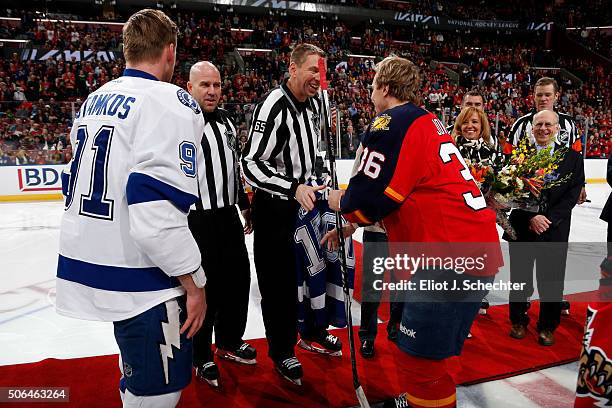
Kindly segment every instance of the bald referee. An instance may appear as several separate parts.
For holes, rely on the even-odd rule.
[[[319,88],[318,59],[324,56],[324,52],[314,45],[300,44],[292,51],[289,69],[290,77],[277,88],[273,89],[256,108],[249,132],[249,139],[243,152],[243,170],[247,182],[256,188],[253,205],[254,243],[255,266],[262,298],[261,305],[269,348],[269,354],[280,374],[293,383],[301,384],[302,368],[294,353],[294,349],[297,339],[297,282],[295,269],[294,240],[296,218],[300,205],[309,211],[314,208],[315,192],[325,187],[312,187],[305,184],[313,175],[320,136],[319,102],[316,96]]]
[[[242,339],[246,326],[250,285],[250,264],[243,234],[251,233],[249,200],[243,188],[240,175],[238,143],[236,129],[227,111],[218,107],[221,94],[221,80],[219,71],[212,63],[203,61],[192,65],[187,89],[201,106],[206,124],[202,141],[204,163],[198,163],[200,200],[189,214],[189,226],[199,247],[202,257],[202,265],[208,277],[206,288],[208,307],[203,326],[194,339],[194,363],[197,377],[204,380],[214,387],[218,386],[219,371],[214,361],[211,347],[213,326],[215,331],[216,354],[222,358],[245,364],[255,364],[256,350]],[[247,224],[243,227],[236,208],[237,203]]]

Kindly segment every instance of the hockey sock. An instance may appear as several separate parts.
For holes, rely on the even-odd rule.
[[[414,356],[407,354],[408,359],[407,366],[409,373],[405,383],[403,384],[406,390],[406,396],[410,406],[416,408],[429,408],[433,407],[442,408],[450,408],[456,406],[456,386],[452,378],[447,371],[446,360],[432,360]]]

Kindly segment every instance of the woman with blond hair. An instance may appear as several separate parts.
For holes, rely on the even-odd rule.
[[[483,111],[474,107],[466,107],[461,111],[456,120],[451,134],[462,156],[473,164],[494,161],[501,152],[500,143],[491,133],[491,129],[486,115]]]
[[[492,135],[491,130],[486,113],[482,110],[475,107],[465,107],[458,116],[453,127],[451,135],[455,141],[457,147],[464,159],[469,160],[471,164],[491,164],[498,156],[502,154],[502,149],[498,139]],[[489,306],[489,301],[485,298],[481,303],[480,314],[486,314]],[[473,337],[470,331],[468,338]]]

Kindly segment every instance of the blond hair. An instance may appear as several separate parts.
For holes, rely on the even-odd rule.
[[[301,43],[294,48],[291,54],[290,58],[290,62],[294,62],[299,68],[303,64],[308,56],[313,54],[318,55],[325,58],[326,56],[325,52],[320,48],[312,44],[306,43]]]
[[[132,15],[123,27],[123,50],[125,59],[128,63],[135,64],[143,62],[154,62],[158,60],[162,54],[164,47],[172,42],[176,47],[178,30],[175,23],[165,14],[159,10],[149,9],[143,9]]]
[[[388,94],[403,102],[407,101],[415,104],[419,104],[420,100],[418,91],[420,86],[420,80],[419,71],[415,64],[404,58],[393,56],[389,56],[378,63],[375,67],[376,75],[374,81],[374,85],[377,89],[388,85]]]
[[[538,79],[534,87],[534,89],[539,86],[543,86],[552,85],[555,93],[559,92],[559,86],[556,80],[552,78],[548,77],[543,77],[539,79]]]
[[[456,119],[453,127],[452,134],[453,139],[456,141],[461,134],[461,127],[463,123],[467,121],[471,118],[473,114],[477,114],[480,120],[481,124],[481,131],[479,136],[485,141],[485,143],[491,147],[495,146],[494,145],[491,134],[491,130],[487,116],[484,111],[481,110],[474,107],[465,107],[460,113]]]

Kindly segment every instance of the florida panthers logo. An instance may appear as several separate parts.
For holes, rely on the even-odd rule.
[[[577,389],[577,395],[580,397],[589,397],[597,401],[596,406],[603,407],[608,406],[612,406],[612,362],[603,350],[598,347],[591,346],[591,341],[596,334],[597,324],[607,324],[594,321],[598,311],[589,307],[587,311],[587,320],[585,334],[582,351],[579,363],[579,371]]]
[[[371,126],[371,131],[385,131],[389,129],[389,125],[391,121],[391,116],[390,116],[386,114],[379,115],[381,116],[376,117]]]

